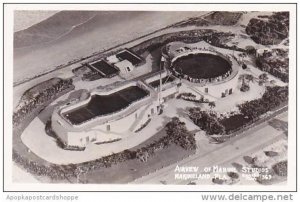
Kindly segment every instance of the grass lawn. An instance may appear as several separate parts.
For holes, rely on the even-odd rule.
[[[141,162],[140,160],[136,159],[131,160],[117,164],[113,165],[108,168],[102,168],[89,173],[85,176],[81,176],[81,180],[83,181],[86,179],[88,184],[89,183],[128,183],[136,179],[146,175],[153,172],[158,169],[162,168],[175,163],[181,160],[194,153],[194,151],[187,151],[176,145],[174,143],[167,148],[159,151],[153,156],[149,158],[147,162]],[[155,135],[141,144],[131,150],[135,150],[149,144],[154,141],[157,140],[166,135],[165,130],[161,130]]]

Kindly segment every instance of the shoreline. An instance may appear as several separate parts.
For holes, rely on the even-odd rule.
[[[41,72],[37,75],[22,79],[23,80],[15,81],[13,83],[13,87],[15,87],[21,85],[30,81],[48,74],[56,71],[84,61],[93,57],[97,57],[98,55],[107,53],[112,50],[125,45],[131,43],[149,36],[168,29],[173,27],[183,22],[189,21],[191,20],[190,17],[188,18],[183,20],[166,26],[141,36],[125,42],[121,43],[118,44],[109,48],[95,52],[87,56],[82,56],[82,57],[78,59],[74,59],[67,62],[68,63],[58,65],[53,68],[46,70],[43,72]],[[196,17],[203,17],[204,15],[208,15],[213,12],[208,12]]]

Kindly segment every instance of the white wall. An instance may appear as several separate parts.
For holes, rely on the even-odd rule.
[[[60,125],[64,123],[59,123],[59,120],[60,118],[58,114],[54,112],[51,118],[52,129],[56,134],[63,142],[68,143],[68,132],[65,127],[62,126],[64,125]]]
[[[201,87],[196,87],[195,85],[195,88],[199,90],[204,93],[205,93],[205,88],[208,88],[208,94],[213,96],[217,98],[221,98],[222,94],[222,92],[225,92],[227,90],[232,89],[233,94],[238,84],[238,78],[236,75],[235,77],[228,81],[225,81],[218,84],[213,85],[208,85]],[[228,94],[227,95],[228,97]]]

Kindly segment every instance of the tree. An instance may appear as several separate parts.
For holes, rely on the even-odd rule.
[[[193,134],[188,131],[185,125],[185,123],[180,121],[178,117],[173,117],[171,122],[170,122],[166,125],[167,129],[166,131],[168,135],[168,139],[172,142],[186,150],[192,150],[196,149],[196,142]]]
[[[209,102],[208,104],[211,109],[215,107],[216,107],[216,106],[215,102]]]
[[[254,81],[254,76],[251,74],[245,74],[245,78],[248,82],[249,83]]]
[[[244,62],[242,65],[242,69],[247,69],[247,66]]]
[[[254,81],[254,76],[250,74],[241,74],[238,79],[240,80],[238,81],[242,81],[242,85],[240,90],[244,92],[248,91],[250,88],[249,83]]]
[[[252,55],[254,55],[256,53],[256,49],[252,46],[246,46],[246,49],[245,47],[247,54]]]
[[[250,90],[250,87],[247,83],[243,82],[241,88],[239,89],[243,92],[246,92]]]
[[[259,75],[259,83],[261,84],[265,84],[268,80],[269,79],[267,73],[261,73],[263,74]]]
[[[239,75],[239,76],[238,80],[242,82],[243,85],[245,82],[245,80],[246,74],[243,74]]]

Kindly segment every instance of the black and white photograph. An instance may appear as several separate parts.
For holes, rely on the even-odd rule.
[[[4,14],[4,52],[4,91],[6,96],[4,102],[4,186],[9,190],[77,190],[82,188],[87,191],[122,190],[243,190],[292,190],[296,189],[296,9],[294,4],[252,5],[226,4],[189,4],[184,5],[160,4],[147,5],[143,4],[65,4],[15,5],[5,5]]]

